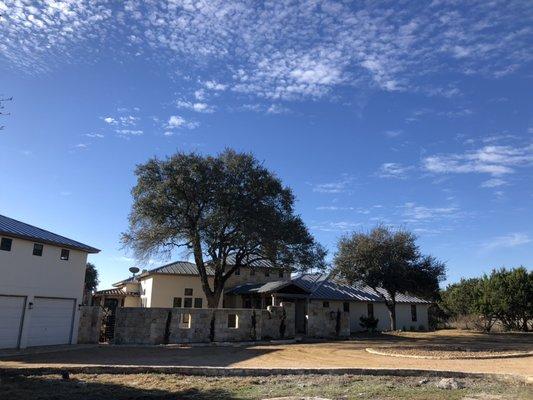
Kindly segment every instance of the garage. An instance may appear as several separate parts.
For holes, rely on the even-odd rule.
[[[19,341],[22,324],[24,313],[26,296],[12,296],[0,295],[0,349],[11,348],[17,348],[19,345]]]
[[[73,323],[75,300],[70,299],[39,297],[35,297],[33,303],[28,331],[27,346],[37,346],[67,344],[71,343]]]

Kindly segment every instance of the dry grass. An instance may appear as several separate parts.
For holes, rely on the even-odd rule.
[[[466,385],[464,389],[448,390],[438,389],[435,385],[439,378],[430,378],[426,383],[420,383],[422,378],[354,376],[291,376],[224,378],[195,377],[167,374],[98,375],[90,374],[75,374],[65,381],[58,375],[3,377],[0,384],[0,398],[18,400],[47,400],[51,399],[64,400],[165,399],[179,400],[184,399],[218,399],[222,400],[239,399],[257,399],[290,396],[317,396],[333,399],[408,399],[419,400],[423,399],[442,400],[467,399],[524,400],[533,398],[533,388],[524,384],[515,384],[476,379],[459,379]]]

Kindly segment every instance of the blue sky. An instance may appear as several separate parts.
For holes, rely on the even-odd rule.
[[[533,3],[526,1],[491,1],[449,2],[247,1],[40,1],[0,0],[0,93],[15,97],[5,108],[11,113],[0,121],[6,128],[0,132],[0,167],[3,172],[0,193],[1,213],[79,240],[103,250],[89,259],[98,266],[103,288],[124,277],[136,262],[120,247],[119,236],[127,227],[134,166],[150,157],[167,155],[179,150],[215,154],[227,146],[252,152],[296,192],[298,211],[318,240],[334,252],[337,238],[346,232],[370,229],[379,222],[407,228],[418,234],[422,250],[447,262],[449,282],[502,266],[533,265],[533,180],[532,49]]]

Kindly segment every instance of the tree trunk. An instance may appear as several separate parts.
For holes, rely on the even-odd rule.
[[[396,302],[389,303],[387,302],[386,304],[389,312],[390,322],[390,326],[392,331],[396,331],[397,330],[396,321]]]
[[[223,288],[218,288],[216,286],[210,295],[206,294],[208,308],[219,308],[219,306],[220,298],[222,294]]]

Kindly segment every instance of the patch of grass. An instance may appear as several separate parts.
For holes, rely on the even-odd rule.
[[[477,379],[460,379],[465,385],[465,389],[449,390],[438,389],[435,384],[440,378],[430,378],[427,383],[419,383],[423,378],[405,377],[380,377],[347,375],[341,376],[283,376],[261,377],[195,377],[170,374],[144,374],[116,375],[74,374],[69,381],[63,381],[59,375],[28,376],[2,377],[0,384],[0,398],[12,400],[47,400],[51,399],[66,400],[156,399],[190,399],[201,400],[205,399],[234,400],[257,399],[288,396],[318,396],[333,399],[419,399],[446,400],[465,399],[524,400],[533,398],[533,387],[525,384],[507,383]]]

